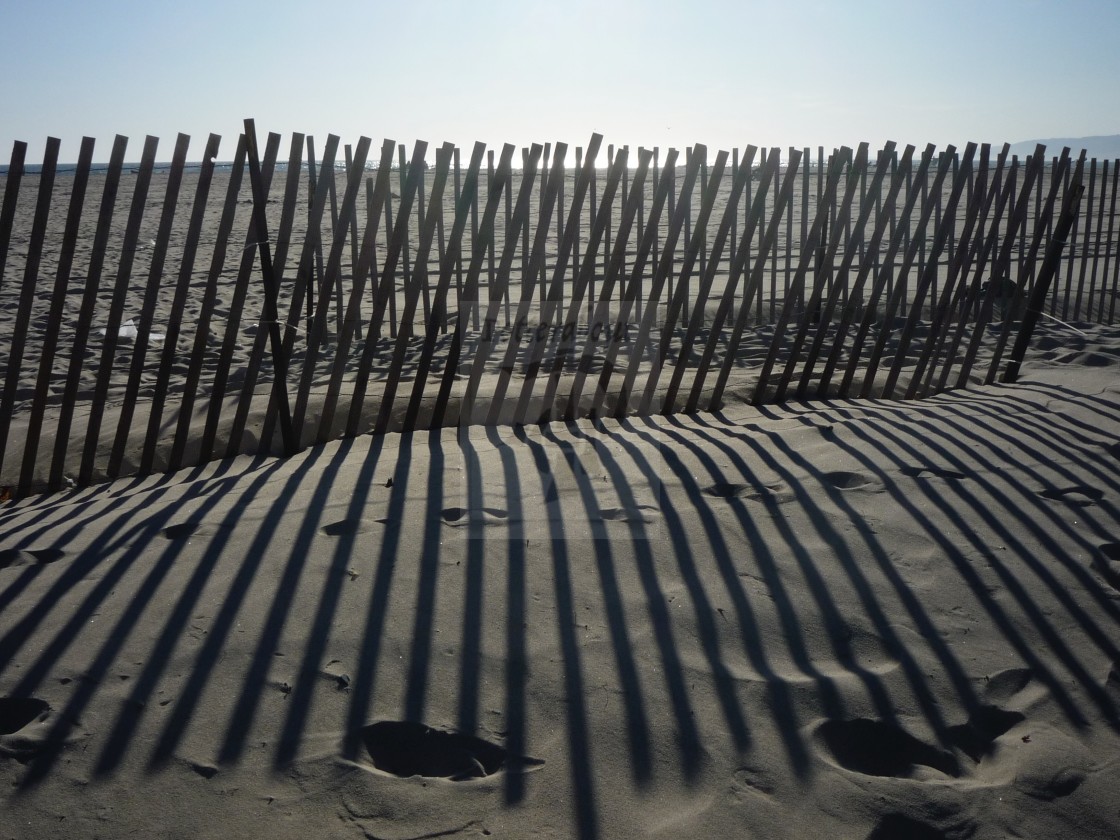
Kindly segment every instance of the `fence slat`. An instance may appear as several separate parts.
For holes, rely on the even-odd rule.
[[[204,461],[213,457],[219,425],[227,396],[226,386],[229,381],[242,328],[242,317],[249,288],[253,281],[253,270],[261,245],[261,232],[255,228],[255,218],[251,216],[247,227],[222,338],[200,447],[200,456]],[[265,196],[269,191],[280,139],[279,135],[271,134],[260,166],[262,185]],[[264,346],[269,337],[269,324],[258,321],[254,338],[254,348],[259,339],[262,358]],[[260,364],[250,356],[250,364],[246,366],[247,378],[257,377]],[[251,177],[253,170],[249,158],[250,139],[246,136],[246,162]],[[271,434],[263,434],[260,439],[266,449],[271,439]],[[233,442],[238,439],[232,434],[227,454],[232,454]],[[275,406],[270,410],[270,419],[281,409]],[[251,202],[255,212],[256,198]]]
[[[306,286],[307,332],[311,330],[315,309],[317,304],[315,294],[322,269],[321,223],[313,225],[310,220],[316,216],[321,220],[326,206],[323,201],[329,200],[328,196],[330,185],[327,179],[328,168],[327,157],[332,158],[329,166],[333,168],[333,155],[325,155],[321,174],[317,175],[318,167],[315,154],[315,144],[313,136],[306,136],[306,142],[308,189],[308,205],[309,219],[305,233],[305,243],[310,259],[306,275],[303,279]]]
[[[769,256],[777,254],[777,242],[783,211],[792,198],[802,159],[802,153],[794,149],[786,166],[786,172],[770,215],[754,266],[744,289],[744,303],[737,316],[728,344],[729,350],[723,362],[709,402],[710,410],[722,404],[722,399],[736,356],[735,350],[742,340],[750,310],[749,301],[761,292],[767,262],[774,263]],[[775,148],[770,154],[774,159],[773,165],[776,169],[780,166],[778,153]],[[757,303],[758,313],[762,313],[763,305],[760,295]]]
[[[169,459],[168,470],[177,470],[182,466],[186,457],[186,449],[192,437],[194,406],[206,360],[207,346],[210,339],[210,325],[217,297],[218,287],[226,257],[230,237],[236,214],[237,204],[247,154],[245,138],[242,133],[238,140],[224,204],[201,302],[175,434]]]
[[[654,167],[654,191],[649,214],[646,218],[643,236],[630,271],[630,277],[623,291],[621,306],[613,329],[609,335],[606,353],[589,416],[600,416],[614,371],[618,352],[622,344],[629,341],[630,319],[632,311],[642,311],[642,298],[645,270],[651,255],[656,252],[661,218],[672,195],[673,180],[668,176],[675,168],[678,153],[674,148],[667,151],[665,168],[659,177],[656,170],[657,152],[655,148],[652,158]]]
[[[440,273],[433,302],[433,310],[427,324],[412,393],[404,419],[404,429],[417,429],[421,407],[424,400],[428,375],[432,365],[438,333],[446,330],[448,320],[447,303],[452,275],[458,276],[461,271],[461,254],[468,218],[476,206],[479,177],[485,150],[485,144],[475,143],[465,182],[456,185],[455,214],[447,250],[441,254]],[[558,164],[562,172],[563,144],[557,146]],[[459,158],[455,150],[456,178],[459,178]]]
[[[22,141],[16,141],[13,146],[8,172],[5,178],[4,200],[0,210],[0,284],[2,284],[5,273],[11,238],[11,234],[18,204],[18,199],[23,176],[27,144]]]
[[[902,179],[907,188],[906,198],[901,213],[897,213],[897,203],[891,202],[891,235],[888,249],[880,269],[875,276],[862,319],[854,337],[848,361],[838,391],[838,396],[845,397],[849,395],[853,379],[861,358],[864,345],[878,312],[879,303],[884,293],[893,296],[894,291],[899,285],[896,281],[894,268],[899,250],[910,240],[910,222],[919,193],[909,188],[913,180],[912,155],[906,155],[900,163],[895,177]],[[919,164],[919,174],[923,179],[931,163],[935,149],[931,143],[926,147]],[[843,334],[833,347],[833,355],[838,360],[843,344]],[[827,385],[827,376],[822,376],[822,389]],[[830,355],[829,365],[833,365],[833,359]]]
[[[301,317],[302,297],[306,289],[309,304],[314,299],[313,278],[309,261],[306,280],[298,273],[292,282],[284,279],[301,184],[301,165],[305,139],[302,133],[294,133],[291,140],[279,228],[270,237],[276,244],[273,259],[277,288],[292,285],[292,298],[289,303],[289,312],[284,335],[284,359],[292,359],[293,344]],[[253,406],[257,383],[262,369],[269,334],[262,316],[252,342],[227,442],[226,457],[233,457],[241,451],[244,432]],[[268,184],[271,189],[272,161],[279,156],[279,135],[270,135],[265,154],[264,170],[269,173]],[[268,452],[273,436],[270,424],[267,430],[263,429],[258,444],[264,452]],[[304,236],[304,246],[310,244],[317,253],[322,246],[317,234]],[[316,215],[313,199],[310,216]],[[313,310],[309,310],[309,327]]]
[[[108,463],[107,476],[111,479],[120,475],[132,426],[152,330],[168,245],[175,219],[177,204],[190,138],[184,134],[179,134],[170,167],[162,211],[137,327],[137,333],[133,342],[131,365],[118,420],[117,430]]]
[[[1081,320],[1082,306],[1088,265],[1088,261],[1084,256],[1092,243],[1093,226],[1092,209],[1095,191],[1097,169],[1095,157],[1089,163],[1089,177],[1088,190],[1082,203],[1086,210],[1085,216],[1083,256],[1080,261],[1075,299],[1073,320]],[[1070,285],[1072,286],[1073,276],[1071,272]]]
[[[39,268],[51,209],[53,187],[61,142],[58,138],[49,137],[46,143],[35,212],[30,236],[20,297],[12,333],[7,366],[0,403],[0,469],[4,464],[6,445],[15,409],[15,400],[21,376],[24,351],[36,295]]]
[[[1011,331],[1030,278],[1026,264],[1021,264],[1018,278],[1012,287],[1011,301],[1004,316],[996,346],[993,351],[985,379],[985,384],[992,384],[995,380]],[[1026,227],[1028,208],[1026,201],[1021,201],[1016,207],[1009,227],[1011,236]],[[1040,174],[1045,162],[1044,154],[1045,148],[1039,145],[1028,169],[1027,182],[1029,186],[1032,179]],[[1037,248],[1041,243],[1037,242],[1032,245],[1031,258],[1031,266],[1037,254]],[[1010,255],[1005,252],[1001,261],[1010,269]],[[997,293],[994,288],[989,288],[987,296],[992,297]],[[991,312],[991,306],[985,301],[985,309]],[[1010,245],[1005,250],[1010,251]]]
[[[1120,278],[1120,274],[1113,274],[1112,287],[1108,288],[1109,264],[1115,249],[1113,236],[1118,194],[1120,190],[1120,159],[1113,161],[1113,177],[1110,192],[1109,228],[1107,238],[1107,248],[1103,270],[1103,283],[1105,287],[1102,291],[1101,318],[1104,319],[1104,297],[1106,290],[1108,295],[1111,299],[1107,321],[1110,326],[1114,323],[1114,316],[1117,293],[1117,282]],[[1120,270],[1120,254],[1117,254],[1116,268]]]
[[[847,167],[844,195],[835,216],[831,237],[821,230],[813,288],[803,306],[795,335],[790,347],[787,361],[775,390],[774,402],[784,401],[801,355],[808,332],[815,323],[817,336],[826,332],[839,297],[846,296],[847,268],[857,253],[856,240],[861,248],[863,225],[872,207],[865,194],[865,181],[868,165],[868,143],[861,143],[857,149],[855,161],[851,161],[851,150],[846,147],[842,151],[843,165]],[[803,288],[808,276],[807,252],[815,240],[811,232],[801,246],[802,256],[795,281],[801,284],[796,297],[804,297]],[[809,357],[802,369],[799,391],[803,391],[811,374],[811,363],[814,359]],[[851,211],[857,195],[861,201],[861,214],[854,233],[852,228]],[[772,350],[776,351],[787,326],[783,325],[772,340]],[[842,242],[845,253],[839,270],[834,272],[833,267]],[[765,378],[760,378],[755,395],[764,394]],[[827,194],[831,213],[835,207],[835,196]],[[823,308],[822,299],[827,288],[829,306]]]
[[[507,340],[505,355],[499,367],[499,374],[487,419],[488,424],[497,424],[512,373],[516,365],[516,358],[521,348],[521,339],[527,327],[537,283],[537,275],[544,277],[550,224],[553,212],[559,208],[559,198],[566,176],[565,162],[567,147],[562,143],[557,143],[551,171],[547,174],[544,188],[538,213],[537,227],[529,260],[522,275],[521,293],[511,332]],[[484,341],[480,346],[480,353],[489,351],[490,344]]]
[[[288,355],[285,351],[284,340],[280,327],[278,307],[279,285],[271,258],[266,211],[268,190],[262,175],[254,127],[252,120],[245,120],[245,126],[251,187],[253,195],[253,221],[257,237],[257,245],[265,294],[263,319],[267,327],[274,371],[272,393],[274,402],[279,408],[279,419],[285,454],[290,455],[298,451],[300,443],[297,430],[292,423],[290,403],[287,389]],[[326,307],[326,302],[321,296],[320,305]],[[330,182],[333,187],[333,175]]]
[[[182,326],[181,314],[184,310],[190,289],[197,249],[206,217],[207,203],[215,169],[215,162],[220,146],[220,136],[211,133],[206,146],[197,184],[191,217],[188,227],[182,260],[180,264],[170,311],[176,314],[168,322],[154,388],[142,453],[140,459],[140,473],[153,472],[158,441],[165,405],[171,386],[171,372],[178,353],[178,341]]]
[[[395,141],[385,139],[383,144],[375,182],[366,181],[366,218],[341,334],[339,338],[316,437],[317,443],[325,443],[335,435],[334,423],[345,372],[349,366],[351,347],[361,328],[361,311],[367,277],[375,287],[377,273],[375,267],[377,241],[380,234],[386,201],[391,189],[392,155],[395,148]],[[375,315],[371,312],[371,324]]]
[[[1006,383],[1016,383],[1026,350],[1031,338],[1062,256],[1062,250],[1066,243],[1071,229],[1076,222],[1083,191],[1081,180],[1081,171],[1084,158],[1084,153],[1079,161],[1072,185],[1066,191],[1063,208],[1057,223],[1035,285],[1032,289],[1023,325],[1018,335],[1002,380]]]
[[[350,246],[350,264],[352,273],[358,262],[358,253],[359,247],[357,214],[353,213],[350,218],[349,240]],[[345,327],[344,323],[345,307],[344,291],[341,273],[338,278],[336,303],[338,320],[336,340],[341,334]],[[346,170],[349,172],[353,164],[351,145],[347,144],[344,148],[345,154]]]
[[[938,383],[937,390],[944,390],[962,342],[971,322],[969,315],[974,310],[982,287],[982,280],[995,244],[1009,193],[1002,183],[1004,178],[1011,179],[1011,171],[1004,172],[1010,146],[1005,144],[997,158],[995,173],[990,185],[986,185],[986,194],[976,201],[984,200],[983,217],[988,226],[978,225],[976,232],[977,242],[961,280],[963,292],[960,313],[952,344],[948,352]],[[989,212],[994,204],[994,213]],[[981,190],[981,185],[977,185],[977,190]],[[975,257],[978,249],[979,257]],[[970,272],[973,279],[969,279]]]
[[[427,265],[434,238],[437,219],[442,215],[443,192],[446,185],[450,163],[451,144],[446,144],[436,155],[436,174],[432,189],[429,211],[423,221],[415,259],[415,271],[405,290],[406,295],[401,321],[401,326],[397,336],[374,429],[374,434],[383,434],[388,431],[393,412],[397,385],[401,378],[409,342],[413,333],[413,322],[422,291],[426,299],[430,294]],[[424,164],[414,157],[411,164],[419,170],[418,198],[424,195]],[[431,313],[429,307],[425,313],[425,323],[430,323]],[[414,431],[406,427],[402,431]]]
[[[109,312],[86,433],[78,482],[84,486],[91,481],[97,457],[101,427],[107,402],[118,339],[134,259],[138,248],[139,234],[152,174],[158,139],[149,136],[146,140],[139,171],[137,177],[116,280]]]
[[[480,277],[484,264],[492,259],[496,218],[505,191],[512,189],[512,160],[515,149],[511,144],[504,144],[496,171],[494,168],[492,150],[487,151],[487,197],[481,220],[475,224],[475,212],[472,208],[472,227],[474,231],[471,256],[464,285],[454,332],[433,413],[433,425],[443,425],[450,404],[451,394],[459,373],[460,357],[467,342],[471,324],[478,331],[480,310],[479,299]],[[473,206],[477,207],[479,197],[476,193],[472,198]]]
[[[933,377],[943,353],[953,323],[952,316],[955,312],[961,324],[968,316],[962,305],[967,287],[969,264],[980,247],[980,241],[996,190],[988,190],[990,144],[982,144],[977,166],[962,170],[954,163],[954,178],[964,178],[967,204],[965,224],[954,252],[949,260],[949,269],[940,298],[931,317],[930,334],[919,359],[905,397],[908,400],[930,392]]]
[[[213,457],[219,425],[227,396],[227,388],[242,327],[242,317],[248,291],[253,280],[253,270],[259,252],[261,232],[255,226],[256,218],[251,216],[245,232],[244,240],[225,323],[225,327],[218,351],[219,355],[209,396],[209,402],[200,445],[200,458],[205,461]],[[274,134],[269,137],[263,160],[260,164],[263,192],[267,195],[279,146],[279,136]],[[259,339],[262,349],[267,338],[269,325],[257,322],[254,343]],[[249,161],[250,138],[246,137],[246,159],[251,179],[253,168]],[[251,362],[246,372],[251,377],[255,377],[260,364]],[[261,435],[262,446],[267,447],[272,435]],[[252,201],[255,212],[256,197]]]
[[[876,202],[876,225],[868,244],[868,251],[874,255],[873,259],[862,262],[850,290],[848,305],[842,308],[840,321],[833,336],[832,344],[815,392],[818,397],[826,397],[833,376],[840,361],[847,336],[852,323],[861,312],[864,290],[869,276],[876,278],[872,283],[885,282],[881,278],[890,272],[890,262],[893,258],[892,246],[897,228],[897,207],[898,197],[905,182],[904,172],[910,169],[915,148],[911,145],[906,145],[900,162],[896,149],[888,150],[889,165],[891,182],[885,200]],[[889,235],[888,252],[881,262],[879,256],[883,238]],[[863,308],[861,320],[866,317],[871,298],[877,298],[873,288],[869,297],[868,306]]]
[[[583,148],[576,147],[578,173],[564,230],[552,276],[552,280],[541,303],[539,328],[550,329],[558,311],[563,305],[563,289],[570,261],[575,271],[579,259],[578,244],[581,227],[580,220],[595,177],[595,162],[601,146],[602,135],[592,134],[584,157]],[[533,339],[530,332],[525,365],[525,377],[513,416],[520,422],[527,422],[529,405],[547,341]],[[512,371],[504,367],[499,372],[498,390],[504,395]]]
[[[628,155],[626,148],[616,153],[613,165],[608,170],[599,205],[590,234],[587,248],[576,282],[571,290],[570,300],[565,319],[559,323],[554,346],[549,333],[545,332],[545,341],[539,344],[551,348],[551,362],[542,397],[542,413],[538,420],[557,419],[555,408],[560,380],[567,359],[571,353],[575,340],[574,329],[585,293],[588,297],[588,309],[592,310],[593,282],[598,269],[600,249],[609,225]],[[532,394],[533,380],[526,378],[519,406],[528,404],[528,399]],[[524,423],[527,415],[518,413],[517,418]]]
[[[833,215],[838,187],[851,154],[851,148],[844,147],[830,157],[824,192],[808,235],[808,242],[802,247],[798,266],[791,282],[787,280],[787,287],[779,316],[775,322],[774,333],[766,356],[760,369],[751,400],[756,405],[761,403],[766,395],[769,377],[777,358],[778,351],[784,341],[787,328],[796,308],[803,305],[805,282],[814,248],[819,243],[823,244],[826,238],[824,228],[827,223],[839,234],[839,228]],[[851,194],[856,185],[849,180],[847,193]]]
[[[628,413],[632,390],[652,335],[654,324],[658,317],[658,307],[663,291],[670,282],[669,294],[672,294],[671,278],[673,273],[677,243],[690,224],[690,198],[700,173],[700,156],[686,153],[686,168],[679,192],[676,187],[676,150],[669,149],[663,179],[667,180],[670,220],[654,275],[647,291],[646,303],[630,354],[626,370],[617,397],[614,416],[622,419]],[[605,368],[600,380],[600,390],[605,391],[609,374]]]
[[[1077,249],[1077,236],[1080,229],[1080,210],[1073,221],[1068,237],[1067,246],[1065,250],[1066,269],[1065,290],[1061,318],[1067,321],[1072,320],[1076,317],[1070,311],[1072,297],[1073,281],[1075,274],[1075,257]],[[1066,192],[1071,188],[1068,180],[1070,173],[1067,169],[1066,175],[1067,179]],[[1061,273],[1061,265],[1059,264],[1057,270],[1056,279]]]
[[[1088,298],[1086,306],[1086,320],[1093,320],[1093,307],[1094,297],[1097,290],[1098,267],[1101,250],[1104,224],[1104,207],[1106,198],[1109,169],[1109,160],[1102,161],[1101,174],[1101,187],[1098,205],[1096,229],[1096,238],[1092,251],[1092,267],[1090,275]]]
[[[85,137],[82,141],[71,191],[71,196],[59,259],[36,381],[34,402],[28,425],[18,491],[18,497],[31,492],[51,380],[71,277],[71,273],[95,143],[93,138]]]
[[[388,303],[389,336],[396,337],[396,310],[395,287],[387,299]],[[384,217],[393,221],[396,217],[393,210],[392,199],[400,194],[389,191],[384,197]],[[396,168],[398,175],[398,189],[403,189],[404,168],[399,161]],[[388,240],[392,239],[392,231],[396,225],[390,225],[388,233]],[[372,287],[375,297],[379,289],[379,283]],[[400,263],[400,257],[398,257],[398,266]],[[402,248],[406,246],[402,242]]]
[[[880,224],[869,242],[865,240],[866,226],[872,215],[881,218],[882,198],[882,184],[887,175],[896,144],[889,140],[878,154],[874,175],[869,186],[864,189],[865,166],[861,171],[861,200],[859,214],[852,236],[859,244],[859,268],[856,281],[849,291],[847,279],[857,255],[849,241],[836,276],[844,278],[843,283],[834,283],[830,289],[802,369],[802,374],[795,393],[798,399],[804,399],[828,331],[827,326],[832,324],[843,291],[845,299],[841,308],[841,322],[847,321],[847,312],[862,289],[859,277],[864,266],[874,264],[870,254],[877,253],[882,229]],[[805,320],[796,340],[791,358],[795,358],[804,342],[809,321]],[[838,339],[843,333],[843,322],[833,335]]]
[[[396,218],[376,294],[374,310],[367,331],[363,352],[358,365],[354,392],[347,419],[346,434],[351,437],[356,436],[360,427],[364,400],[387,306],[396,298],[396,273],[406,246],[407,231],[416,195],[420,188],[420,174],[422,167],[418,165],[410,170],[405,177]],[[428,143],[419,140],[414,143],[413,160],[424,161]]]
[[[727,285],[715,313],[684,410],[687,413],[694,413],[698,408],[705,381],[721,337],[723,328],[728,318],[735,318],[734,301],[740,281],[746,274],[752,251],[751,247],[756,232],[762,225],[771,186],[775,181],[778,173],[779,159],[777,155],[763,156],[759,172],[759,181],[747,216],[744,221],[743,233],[730,267]],[[744,190],[749,192],[753,182],[751,165],[745,165],[742,170],[745,183]],[[752,303],[747,288],[744,287],[740,315],[748,310]],[[765,258],[760,247],[756,265],[761,265]],[[726,351],[729,356],[735,356],[735,348],[729,344]],[[708,410],[715,410],[715,404],[711,403]]]
[[[322,228],[329,204],[340,138],[328,133],[317,175],[314,163],[313,137],[307,136],[308,164],[309,208],[302,251],[292,289],[287,325],[282,337],[279,353],[285,364],[301,361],[294,347],[300,333],[296,327],[306,299],[306,330],[303,335],[306,348],[313,340],[317,313],[330,310],[329,286],[325,285],[325,266],[323,262]],[[259,322],[240,402],[250,406],[254,398],[256,379],[264,357],[266,334],[270,339],[272,334],[260,330]],[[259,438],[262,451],[268,451],[274,440],[276,424],[283,410],[280,404],[281,394],[276,385],[279,373],[273,365],[273,386]],[[248,283],[252,265],[251,261],[247,269],[244,262],[238,286],[240,290]],[[297,197],[295,191],[285,191],[285,210]],[[297,442],[302,443],[302,430],[297,430],[293,418],[292,433]],[[231,435],[231,446],[237,440]],[[289,169],[289,189],[292,177]]]
[[[614,288],[625,271],[626,253],[636,217],[641,207],[645,181],[647,177],[652,154],[643,149],[639,151],[639,164],[634,174],[632,184],[627,184],[628,169],[622,167],[623,185],[629,192],[622,197],[623,208],[609,262],[600,287],[599,298],[593,315],[588,325],[588,332],[567,399],[567,403],[563,415],[566,419],[576,419],[581,416],[579,408],[585,381],[591,370],[598,338],[596,332],[609,322],[609,311]],[[628,155],[628,148],[624,147],[619,154],[625,159]],[[608,334],[606,340],[609,344],[614,338]]]
[[[365,165],[371,143],[369,138],[361,137],[347,173],[346,187],[340,207],[332,200],[332,237],[325,268],[318,287],[318,305],[312,327],[306,338],[306,345],[297,390],[292,422],[296,438],[302,446],[309,401],[320,351],[326,339],[330,312],[330,294],[333,286],[337,291],[335,299],[336,319],[336,347],[344,329],[345,313],[342,309],[340,268],[355,214],[356,201],[364,181]],[[329,171],[330,181],[334,182],[334,168]]]
[[[492,275],[486,297],[486,307],[482,322],[482,333],[471,361],[470,371],[462,396],[459,423],[466,426],[474,421],[474,408],[484,369],[498,339],[498,313],[504,306],[507,326],[509,322],[509,288],[510,276],[519,245],[522,230],[527,230],[536,175],[543,149],[539,144],[534,144],[523,157],[522,175],[515,204],[512,198],[512,180],[505,194],[505,237],[496,274]],[[521,279],[523,289],[533,286],[531,278],[523,271]],[[481,295],[477,304],[482,309]]]
[[[889,400],[892,396],[922,315],[922,308],[927,294],[934,292],[941,252],[945,249],[955,216],[957,205],[967,180],[960,177],[958,172],[953,181],[949,200],[939,224],[934,227],[934,238],[929,250],[925,267],[918,279],[914,300],[909,303],[910,311],[897,343],[894,362],[889,369],[882,397]],[[968,143],[962,161],[962,166],[971,169],[976,147],[976,143]],[[940,179],[935,179],[935,209],[940,210],[943,188]],[[912,385],[916,385],[920,378],[920,366],[914,371]],[[927,344],[932,342],[932,331],[927,340]],[[1028,193],[1024,191],[1023,196],[1029,197]]]
[[[708,301],[724,251],[727,246],[736,214],[736,209],[747,181],[741,170],[733,168],[731,187],[724,213],[721,218],[706,265],[702,268],[700,282],[696,292],[695,302],[687,320],[685,331],[662,406],[663,413],[673,413],[676,400],[697,337],[703,327]],[[753,163],[757,148],[749,146],[741,166],[749,168]],[[721,160],[717,158],[712,177],[718,183],[722,178]],[[700,376],[704,371],[697,369],[695,376]],[[722,160],[726,163],[726,154]]]

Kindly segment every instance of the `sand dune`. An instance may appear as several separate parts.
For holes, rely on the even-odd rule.
[[[1019,384],[952,392],[919,402],[839,401],[757,408],[731,402],[722,413],[518,427],[462,427],[334,441],[287,459],[239,457],[172,474],[130,479],[0,506],[0,757],[6,836],[25,837],[614,837],[902,838],[1109,837],[1120,833],[1120,531],[1120,333],[1102,328],[1036,346]]]

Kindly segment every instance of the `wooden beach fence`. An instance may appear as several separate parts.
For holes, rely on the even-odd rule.
[[[344,436],[414,430],[433,425],[520,423],[720,409],[729,403],[840,397],[917,398],[953,387],[1016,378],[1038,323],[1114,323],[1120,280],[1117,164],[1037,151],[1024,161],[989,146],[848,148],[739,150],[606,148],[598,135],[574,151],[562,143],[490,150],[476,143],[468,159],[452,146],[406,148],[386,139],[377,158],[367,137],[350,146],[329,135],[318,154],[312,137],[258,137],[250,119],[229,158],[220,164],[221,138],[209,136],[201,163],[188,162],[189,137],[177,137],[168,163],[159,163],[158,139],[146,138],[137,164],[127,163],[129,142],[116,137],[105,165],[94,165],[95,141],[83,139],[76,166],[61,166],[58,139],[48,139],[41,167],[28,167],[26,143],[14,144],[0,202],[0,377],[0,484],[17,496],[128,475],[165,471],[241,453],[284,454]]]

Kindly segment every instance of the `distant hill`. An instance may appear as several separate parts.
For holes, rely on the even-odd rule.
[[[1111,160],[1120,159],[1120,135],[1106,135],[1075,138],[1055,138],[1025,141],[1011,144],[1011,154],[1023,157],[1033,154],[1036,145],[1040,143],[1046,146],[1047,158],[1060,154],[1062,148],[1068,146],[1074,156],[1078,155],[1082,149],[1086,149],[1088,158],[1107,159]]]

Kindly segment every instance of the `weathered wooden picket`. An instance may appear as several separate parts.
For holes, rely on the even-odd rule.
[[[709,152],[699,145],[684,152],[606,148],[595,135],[570,164],[565,144],[472,151],[464,167],[457,148],[417,143],[411,153],[387,140],[374,162],[366,137],[339,156],[339,138],[329,135],[318,160],[312,138],[294,135],[284,161],[279,136],[270,134],[261,150],[249,120],[230,164],[218,164],[219,137],[210,136],[202,165],[187,165],[188,137],[179,136],[169,165],[156,165],[157,139],[146,139],[139,164],[126,164],[127,139],[117,137],[106,169],[92,167],[94,141],[85,139],[76,168],[59,172],[57,139],[48,140],[41,173],[25,174],[26,143],[15,144],[0,206],[0,482],[18,495],[131,474],[164,471],[244,452],[288,452],[343,436],[469,423],[514,423],[719,409],[729,402],[846,397],[913,398],[1017,373],[1037,318],[1113,323],[1120,270],[1116,227],[1117,165],[1037,152],[1025,162],[971,143],[964,150],[842,148],[811,162],[809,150]]]

